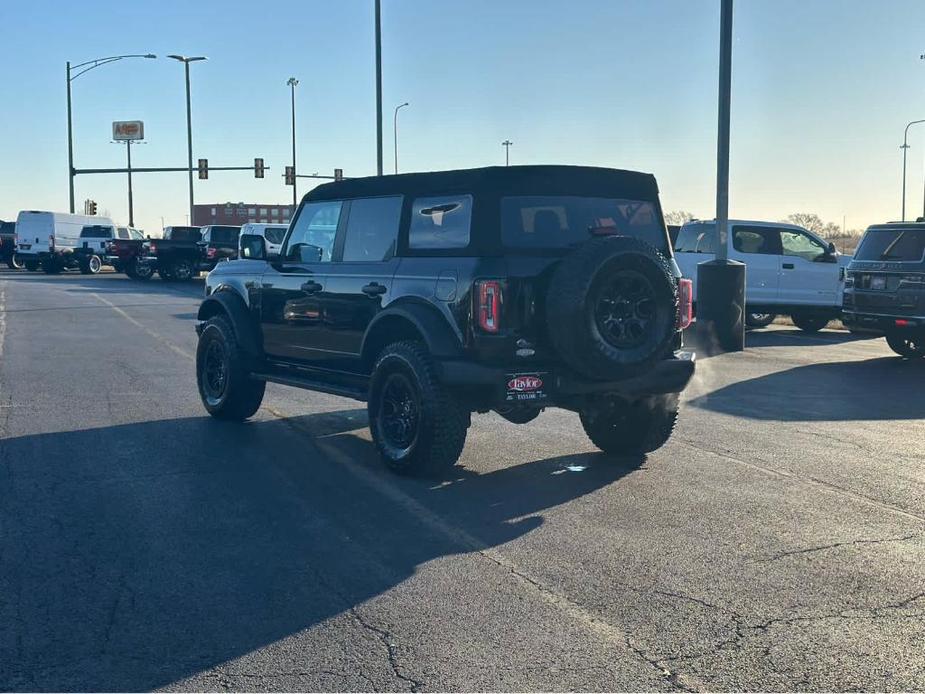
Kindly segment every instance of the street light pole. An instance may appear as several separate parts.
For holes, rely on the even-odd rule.
[[[68,162],[69,196],[69,211],[73,214],[75,210],[73,144],[72,109],[72,95],[71,84],[73,80],[90,70],[105,64],[118,61],[127,58],[135,58],[156,59],[156,54],[129,54],[127,55],[113,56],[91,60],[72,66],[69,60],[66,64],[67,103]],[[75,74],[71,75],[73,70],[80,70]]]
[[[296,121],[295,98],[295,87],[299,84],[299,80],[291,76],[287,82],[291,89],[291,113],[292,135],[292,154],[293,184],[293,214],[298,204],[297,191],[297,180],[295,176],[297,172],[296,167]]]
[[[510,140],[506,140],[500,144],[505,147],[505,155],[506,161],[505,166],[509,166],[509,152],[510,146],[514,143]]]
[[[194,202],[192,140],[191,117],[190,63],[208,59],[203,56],[188,57],[177,55],[169,55],[168,57],[183,63],[185,68],[186,101],[187,121],[188,163],[189,199],[189,218],[194,219]]]
[[[409,102],[404,102],[396,107],[394,111],[393,124],[394,155],[394,173],[398,175],[398,140],[397,119],[399,110],[403,107],[409,106]]]
[[[377,141],[377,175],[383,176],[383,144],[382,121],[382,77],[381,54],[381,0],[375,0],[375,39],[376,83],[376,106],[377,112],[376,119]]]
[[[906,125],[904,133],[903,145],[900,146],[903,151],[902,187],[902,214],[901,219],[905,222],[906,214],[906,181],[907,151],[910,147],[907,141],[909,128],[913,125],[925,122],[925,119],[912,121]]]

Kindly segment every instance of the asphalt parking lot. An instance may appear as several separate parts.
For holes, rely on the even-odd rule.
[[[195,314],[203,284],[136,283],[120,275],[43,275],[2,271],[0,283],[0,690],[272,689],[277,690],[786,690],[925,689],[925,362],[910,363],[893,356],[883,341],[830,331],[810,336],[781,326],[749,334],[747,352],[702,359],[673,441],[644,460],[613,461],[594,451],[573,414],[552,410],[520,428],[492,415],[476,415],[457,474],[442,483],[397,478],[381,470],[369,441],[363,405],[353,401],[271,385],[259,415],[243,426],[211,420],[199,404],[193,370]]]

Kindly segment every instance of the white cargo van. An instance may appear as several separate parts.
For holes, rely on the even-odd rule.
[[[72,251],[80,245],[81,232],[85,226],[98,225],[113,226],[112,220],[105,217],[29,210],[19,212],[16,225],[17,251],[27,270],[36,270],[40,267],[48,274],[56,273],[66,268],[78,268],[78,259]]]

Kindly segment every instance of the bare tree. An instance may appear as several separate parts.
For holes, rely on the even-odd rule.
[[[689,212],[681,210],[665,213],[665,219],[666,223],[672,225],[682,225],[694,219],[695,218],[693,214]]]

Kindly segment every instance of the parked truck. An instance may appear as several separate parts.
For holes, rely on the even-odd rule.
[[[777,314],[789,315],[796,326],[805,331],[814,332],[826,326],[830,320],[840,317],[846,270],[851,257],[839,254],[834,246],[805,229],[785,223],[757,221],[729,220],[726,238],[728,257],[746,264],[746,321],[753,326],[768,322]],[[693,281],[695,312],[697,292],[697,264],[714,259],[717,240],[716,221],[691,221],[681,228],[674,246],[675,257],[683,275]]]

